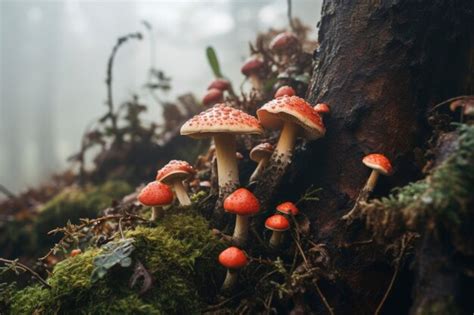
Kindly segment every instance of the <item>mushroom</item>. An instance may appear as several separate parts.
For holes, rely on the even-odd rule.
[[[269,46],[271,50],[282,57],[282,62],[287,62],[290,57],[301,48],[300,42],[298,38],[294,33],[288,32],[283,32],[274,37],[271,41]]]
[[[343,216],[342,220],[350,220],[355,214],[358,208],[361,201],[366,201],[369,195],[374,189],[380,174],[388,176],[392,174],[393,171],[392,166],[388,158],[381,154],[374,153],[365,156],[362,161],[363,164],[372,169],[372,171],[365,185],[361,191],[353,207],[350,212]]]
[[[169,186],[163,183],[156,181],[149,183],[143,188],[138,196],[138,201],[143,205],[152,207],[152,213],[150,221],[156,221],[159,216],[161,216],[162,212],[161,210],[163,206],[171,204],[173,200],[173,194]]]
[[[391,175],[393,171],[392,166],[388,158],[381,154],[373,153],[375,154],[370,154],[364,157],[362,161],[363,164],[372,169],[372,171],[369,177],[363,190],[370,192],[372,192],[377,182],[380,173],[381,174],[387,176]]]
[[[315,112],[313,108],[302,98],[295,96],[282,96],[265,104],[257,111],[257,115],[261,123],[265,128],[274,129],[282,129],[276,148],[271,158],[272,163],[282,162],[284,169],[290,162],[296,139],[299,136],[312,140],[322,137],[325,133],[325,127],[319,114]]]
[[[278,88],[278,89],[275,93],[274,98],[278,98],[286,95],[287,96],[293,96],[297,93],[295,91],[292,87],[285,85]]]
[[[211,106],[224,101],[224,96],[222,91],[218,89],[214,88],[208,90],[202,100],[202,103],[206,106]]]
[[[325,103],[318,103],[318,104],[313,107],[313,108],[318,114],[322,115],[329,114],[330,112],[330,106]]]
[[[253,193],[248,190],[244,188],[239,188],[228,196],[224,201],[224,207],[225,211],[236,215],[235,226],[232,239],[236,244],[240,245],[244,245],[247,240],[248,236],[249,222],[249,216],[253,215],[259,212],[260,208],[260,204],[258,200]]]
[[[454,112],[459,108],[461,108],[461,113],[460,120],[461,124],[464,120],[465,115],[466,116],[471,117],[469,116],[474,116],[474,98],[472,97],[468,97],[466,98],[460,99],[452,102],[449,107],[452,112]]]
[[[81,249],[80,249],[76,248],[78,249],[73,249],[70,254],[70,257],[74,257],[82,253]]]
[[[242,74],[244,74],[250,81],[252,85],[255,90],[261,90],[262,86],[262,82],[260,78],[260,74],[262,69],[264,65],[263,61],[259,58],[255,56],[253,56],[246,60],[246,61],[242,67],[241,70]]]
[[[258,163],[257,167],[256,168],[252,174],[249,180],[249,182],[253,182],[256,180],[268,163],[268,161],[274,149],[273,147],[274,146],[269,143],[261,143],[253,148],[250,152],[250,159]]]
[[[289,223],[288,219],[284,216],[279,214],[275,214],[270,217],[267,218],[265,222],[265,227],[268,229],[273,231],[272,235],[269,242],[271,248],[276,248],[280,245],[283,233],[284,232],[289,229],[290,224]]]
[[[285,215],[289,215],[296,216],[299,212],[299,211],[295,204],[291,202],[287,201],[280,204],[276,207],[277,212],[279,212]]]
[[[256,118],[241,111],[224,104],[218,104],[213,107],[195,116],[186,122],[181,128],[181,135],[186,135],[198,139],[212,137],[215,143],[218,172],[219,192],[220,200],[223,200],[227,195],[238,187],[239,181],[236,153],[236,145],[235,134],[262,134],[263,130],[259,122]]]
[[[176,160],[172,160],[166,165],[157,172],[156,180],[164,183],[173,187],[177,198],[182,206],[187,206],[191,204],[191,201],[187,193],[185,186],[183,185],[183,181],[189,178],[196,173],[193,168],[188,162],[184,161]]]
[[[222,290],[229,290],[234,287],[235,283],[237,282],[238,276],[238,270],[246,266],[248,261],[247,257],[243,251],[236,247],[229,247],[220,253],[218,259],[220,264],[227,268],[227,274],[222,286]]]
[[[211,82],[212,83],[208,86],[208,90],[215,89],[217,89],[223,92],[230,89],[231,87],[231,85],[229,81],[225,79],[219,78]]]

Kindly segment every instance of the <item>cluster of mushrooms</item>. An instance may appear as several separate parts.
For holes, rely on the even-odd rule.
[[[324,136],[326,130],[321,116],[330,113],[329,105],[321,103],[313,107],[304,99],[295,95],[294,88],[287,86],[282,86],[277,90],[273,99],[259,108],[255,117],[233,107],[224,101],[224,93],[234,94],[229,81],[222,79],[216,79],[211,84],[203,100],[205,106],[213,106],[191,118],[181,128],[181,134],[197,139],[212,138],[215,148],[215,153],[219,191],[219,197],[223,202],[223,210],[236,216],[233,234],[229,239],[232,246],[224,250],[219,256],[218,261],[228,270],[222,289],[230,289],[235,285],[237,278],[237,271],[249,263],[244,251],[240,249],[245,247],[248,239],[249,221],[251,217],[260,211],[260,202],[252,192],[240,185],[236,149],[236,136],[241,135],[263,135],[264,129],[281,130],[276,146],[269,143],[258,144],[250,152],[250,158],[258,164],[248,183],[257,182],[266,168],[273,163],[288,165],[291,161],[293,151],[297,137],[314,140]],[[188,162],[173,160],[159,170],[155,180],[144,187],[138,197],[139,203],[152,208],[151,220],[156,221],[161,217],[166,207],[170,206],[174,199],[173,190],[181,206],[189,206],[191,202],[183,182],[195,175],[195,170]],[[277,206],[276,213],[266,219],[265,227],[273,232],[268,245],[275,250],[280,247],[284,232],[290,229],[292,217],[298,215],[298,208],[291,202],[287,201]],[[379,174],[389,175],[393,170],[387,158],[379,154],[370,154],[362,162],[373,170],[360,196],[364,196],[373,190]],[[259,68],[263,66],[263,62],[255,56],[247,60],[242,68],[242,72],[248,77],[254,90],[260,90],[262,86],[262,79],[259,75]],[[277,36],[271,44],[272,48],[279,51],[278,58],[289,58],[281,47],[291,45],[295,39],[286,32]]]

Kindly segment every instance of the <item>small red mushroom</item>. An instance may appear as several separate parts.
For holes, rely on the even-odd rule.
[[[265,223],[265,227],[268,229],[273,231],[270,241],[269,240],[270,247],[275,248],[276,248],[280,245],[283,233],[284,232],[289,229],[290,225],[288,219],[282,215],[276,214],[266,219]]]
[[[73,249],[70,254],[70,257],[74,257],[82,253],[81,249]]]
[[[183,181],[189,178],[195,174],[195,170],[189,163],[185,161],[176,160],[172,160],[157,172],[156,180],[172,186],[175,190],[176,196],[182,206],[188,206],[192,203],[187,193],[185,186],[183,185]]]
[[[244,188],[239,188],[228,196],[224,201],[224,209],[225,211],[236,215],[236,219],[234,231],[232,239],[235,243],[240,245],[244,245],[247,240],[248,236],[249,221],[249,217],[259,212],[260,208],[260,204],[258,200],[253,193],[248,190]]]
[[[272,51],[281,56],[283,63],[287,62],[290,57],[296,52],[300,50],[301,46],[300,42],[298,38],[294,33],[288,32],[283,32],[274,37],[269,46]]]
[[[374,189],[380,174],[388,176],[393,173],[392,165],[388,158],[381,154],[373,153],[375,154],[370,154],[364,157],[362,161],[366,166],[372,169],[372,171],[365,185],[361,191],[353,207],[350,212],[343,216],[342,220],[350,220],[355,214],[361,201],[366,201],[369,195]]]
[[[285,215],[291,215],[296,216],[299,212],[299,211],[295,204],[291,202],[287,201],[280,204],[276,207],[277,212],[279,212]]]
[[[262,86],[262,82],[260,78],[260,75],[264,65],[263,61],[259,58],[255,56],[253,56],[246,60],[244,64],[241,69],[242,74],[243,74],[247,77],[248,77],[252,85],[255,90],[261,90]]]
[[[285,85],[286,86],[281,86],[275,93],[274,98],[278,98],[284,96],[294,96],[296,93],[294,89],[292,87]]]
[[[143,188],[138,196],[138,201],[143,205],[152,207],[152,214],[150,220],[155,222],[159,216],[161,216],[162,212],[161,210],[163,206],[171,204],[173,200],[173,194],[169,186],[157,181],[155,181],[148,184]]]
[[[235,283],[237,282],[238,274],[238,270],[244,267],[249,263],[247,257],[243,251],[236,247],[229,247],[220,253],[218,259],[220,264],[227,268],[227,272],[226,277],[222,286],[222,290],[229,290],[234,287]]]
[[[330,112],[330,106],[325,103],[318,103],[318,104],[313,107],[313,108],[318,114],[322,115],[329,114]]]
[[[212,88],[208,90],[202,100],[202,103],[206,106],[211,106],[224,101],[224,96],[222,91],[218,89],[214,88]]]
[[[231,84],[228,80],[220,78],[213,80],[209,86],[208,85],[208,90],[215,89],[217,89],[223,92],[228,90],[231,88]]]

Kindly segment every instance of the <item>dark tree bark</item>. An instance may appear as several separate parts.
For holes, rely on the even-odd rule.
[[[392,188],[421,177],[422,162],[417,153],[424,149],[431,131],[426,120],[428,110],[436,103],[455,96],[474,93],[474,13],[474,2],[442,0],[438,1],[341,1],[325,0],[323,6],[319,34],[320,48],[315,54],[316,64],[307,99],[312,103],[325,102],[331,105],[332,114],[324,120],[328,131],[323,139],[299,148],[296,152],[294,162],[277,195],[293,197],[311,184],[323,188],[321,200],[305,206],[310,217],[314,240],[327,245],[333,255],[335,268],[341,270],[340,281],[326,286],[328,299],[336,314],[371,314],[376,309],[393,273],[393,269],[384,258],[384,252],[374,247],[368,251],[362,248],[341,251],[339,243],[366,239],[371,237],[359,221],[348,227],[340,218],[350,210],[370,171],[360,162],[364,155],[375,152],[383,153],[393,161],[395,176],[380,178],[374,195],[384,195]],[[410,296],[415,276],[404,266],[382,312],[398,314],[407,313],[410,308],[413,314],[424,313],[416,307],[429,300],[431,277],[436,277],[436,287],[445,293],[458,284],[458,280],[450,278],[450,274],[439,277],[417,270],[415,295]],[[417,252],[418,268],[447,254],[434,237],[428,236],[422,239],[423,249]],[[438,248],[433,253],[425,250],[433,246]]]

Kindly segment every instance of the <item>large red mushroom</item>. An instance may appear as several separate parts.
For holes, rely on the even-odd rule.
[[[176,160],[172,160],[166,165],[157,172],[156,180],[164,183],[173,187],[177,198],[181,205],[186,206],[190,205],[191,201],[187,193],[185,186],[183,185],[183,181],[189,178],[195,174],[195,170],[188,162],[184,161]]]
[[[181,134],[185,135],[198,139],[212,137],[215,143],[218,173],[219,191],[220,201],[239,186],[239,180],[236,153],[236,141],[235,136],[238,134],[262,134],[263,130],[258,120],[254,117],[240,110],[231,107],[225,104],[218,104],[213,107],[195,116],[186,122],[181,128]]]

